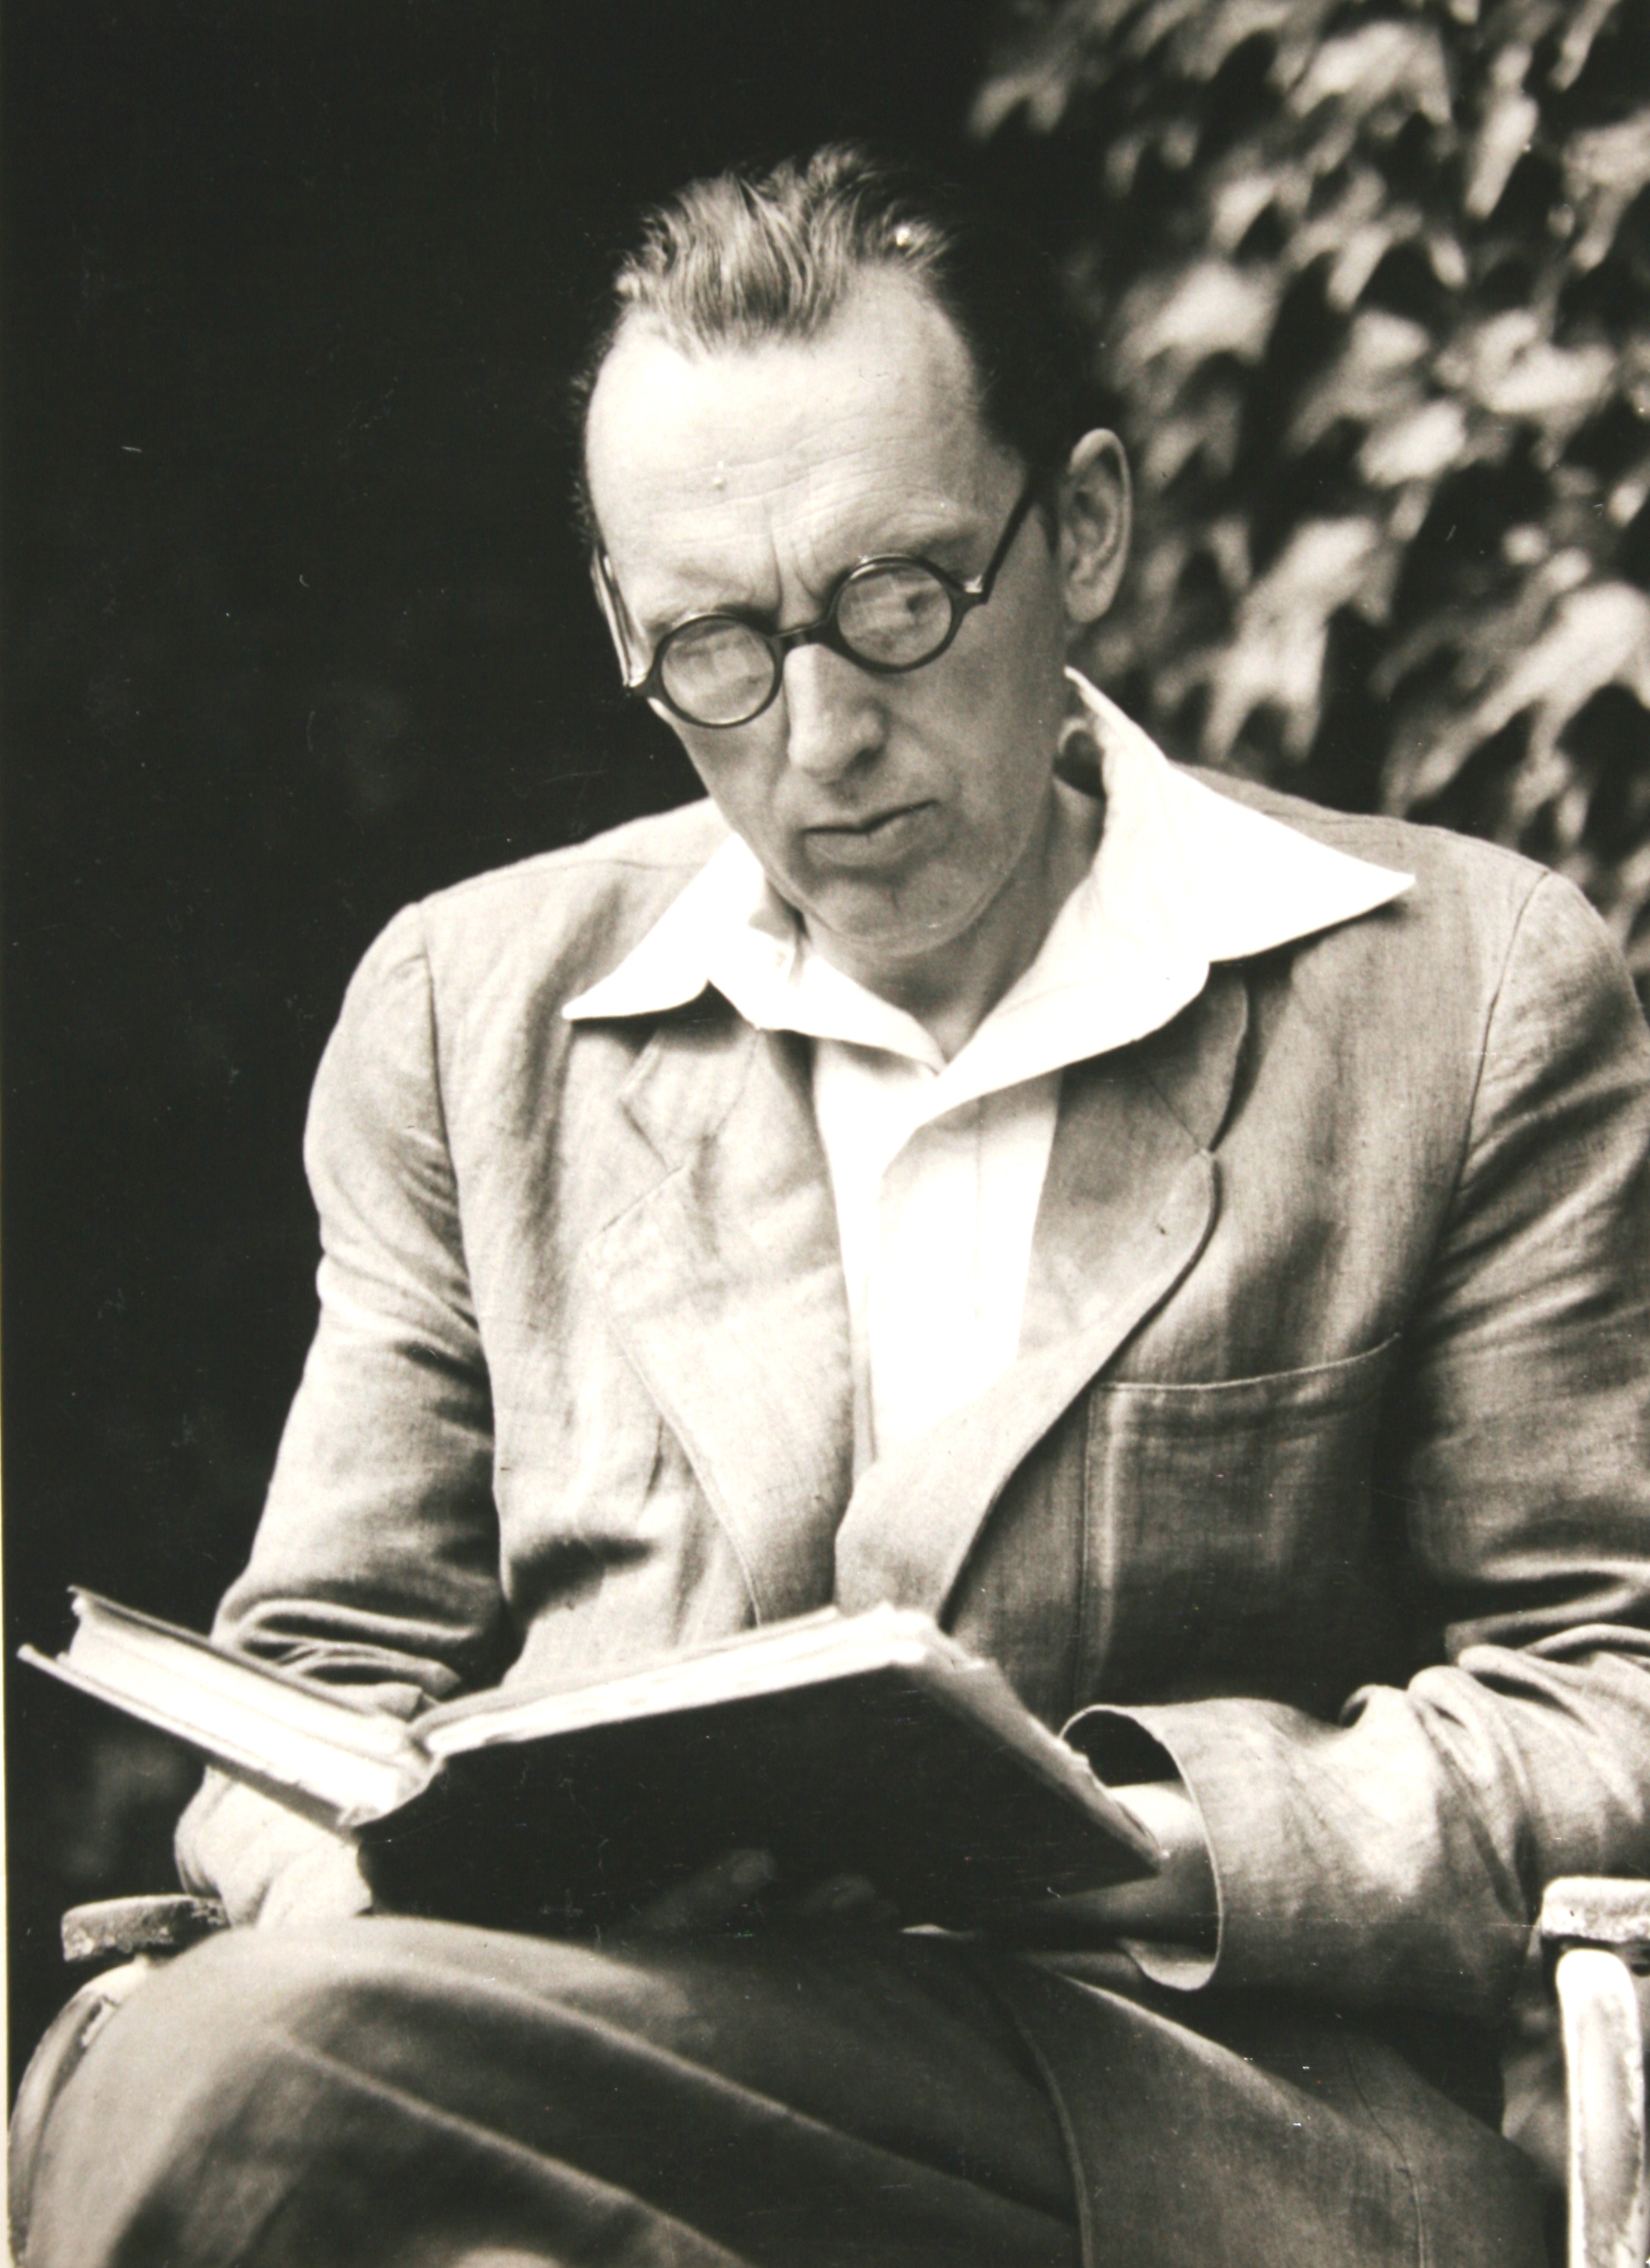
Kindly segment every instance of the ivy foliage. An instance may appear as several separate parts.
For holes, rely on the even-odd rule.
[[[1138,471],[1137,563],[1087,658],[1099,676],[1177,753],[1249,771],[1335,803],[1437,819],[1519,847],[1572,875],[1601,907],[1650,993],[1650,8],[1641,0],[1027,0],[1012,11],[971,121],[981,137],[1051,137],[1060,163],[1070,280]]]

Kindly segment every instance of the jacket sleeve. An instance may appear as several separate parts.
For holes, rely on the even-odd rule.
[[[381,935],[357,973],[316,1078],[306,1140],[306,1164],[320,1219],[320,1322],[283,1440],[249,1565],[225,1598],[214,1631],[219,1641],[266,1660],[361,1689],[398,1713],[499,1674],[503,1629],[489,1387],[464,1260],[457,1195],[442,1113],[431,989],[418,909],[409,908]],[[180,1831],[180,1863],[188,1879],[232,1884],[241,1911],[256,1911],[275,1871],[301,1861],[320,1833],[211,1775]]]
[[[418,908],[401,913],[372,947],[353,981],[316,1078],[306,1138],[306,1164],[320,1221],[320,1324],[287,1424],[248,1568],[225,1598],[215,1631],[220,1641],[305,1673],[374,1687],[379,1702],[404,1710],[497,1675],[502,1618],[489,1384],[468,1281],[439,1087],[433,1004]]]
[[[1067,1730],[1101,1769],[1138,1777],[1140,1730],[1170,1756],[1200,1806],[1216,1867],[1221,1913],[1215,1963],[1144,1957],[1166,1984],[1293,1984],[1346,2003],[1401,2002],[1499,2014],[1510,1991],[1545,1881],[1563,1873],[1650,1874],[1650,1038],[1617,951],[1578,892],[1549,877],[1531,893],[1512,939],[1493,1005],[1448,1222],[1405,1333],[1405,1355],[1378,1481],[1405,1545],[1420,1665],[1408,1686],[1355,1691],[1333,1725],[1275,1703],[1233,1697],[1083,1714]]]

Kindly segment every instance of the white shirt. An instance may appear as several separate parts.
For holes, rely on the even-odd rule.
[[[755,1027],[798,1032],[814,1039],[813,1096],[839,1224],[853,1344],[858,1464],[937,1424],[1005,1372],[1017,1353],[1036,1214],[1053,1142],[1063,1066],[1127,1045],[1163,1027],[1203,990],[1212,963],[1255,954],[1359,916],[1401,894],[1412,879],[1339,853],[1177,771],[1138,725],[1072,672],[1100,761],[1106,803],[1101,836],[1092,865],[1059,911],[1035,961],[948,1064],[922,1024],[822,961],[742,841],[730,838],[620,966],[564,1009],[570,1020],[664,1012],[713,986]]]

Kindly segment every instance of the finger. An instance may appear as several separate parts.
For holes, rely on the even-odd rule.
[[[883,1896],[868,1877],[846,1874],[823,1881],[786,1907],[788,1916],[817,1926],[841,1926],[859,1928],[892,1928],[899,1926],[898,1907]]]
[[[646,1934],[682,1935],[724,1927],[754,1896],[773,1881],[777,1870],[770,1852],[752,1850],[730,1852],[685,1882],[652,1901],[637,1918],[637,1927]]]
[[[982,1918],[991,1933],[1027,1945],[1075,1947],[1101,1945],[1128,1937],[1166,1938],[1200,1946],[1213,1926],[1195,1886],[1189,1888],[1174,1873],[1145,1880],[1021,1902],[1006,1902]]]
[[[843,1874],[819,1882],[789,1905],[786,1911],[805,1921],[829,1922],[858,1919],[879,1901],[875,1885],[864,1875]]]

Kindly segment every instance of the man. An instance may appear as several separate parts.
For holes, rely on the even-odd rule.
[[[55,2115],[29,2263],[1538,2263],[1539,2212],[1496,2119],[1492,2043],[1547,1877],[1650,1864],[1650,1492],[1645,1471],[1650,1043],[1616,955],[1570,887],[1503,852],[1179,773],[1063,659],[1112,600],[1127,549],[1127,473],[1113,437],[1082,431],[1054,286],[940,194],[840,150],[756,180],[696,184],[656,216],[620,284],[586,394],[593,573],[625,679],[676,730],[713,800],[449,892],[397,918],[359,972],[317,1083],[307,1157],[323,1223],[322,1315],[251,1565],[223,1609],[226,1640],[406,1709],[467,1686],[604,1667],[821,1605],[895,1598],[936,1612],[1117,1782],[1168,1852],[1157,1878],[1032,1913],[994,1944],[862,1927],[874,1884],[774,1884],[765,1853],[742,1852],[600,1948],[373,1917],[352,1849],[244,1790],[208,1782],[180,1839],[187,1875],[257,1924],[180,1961],[107,2028]]]

